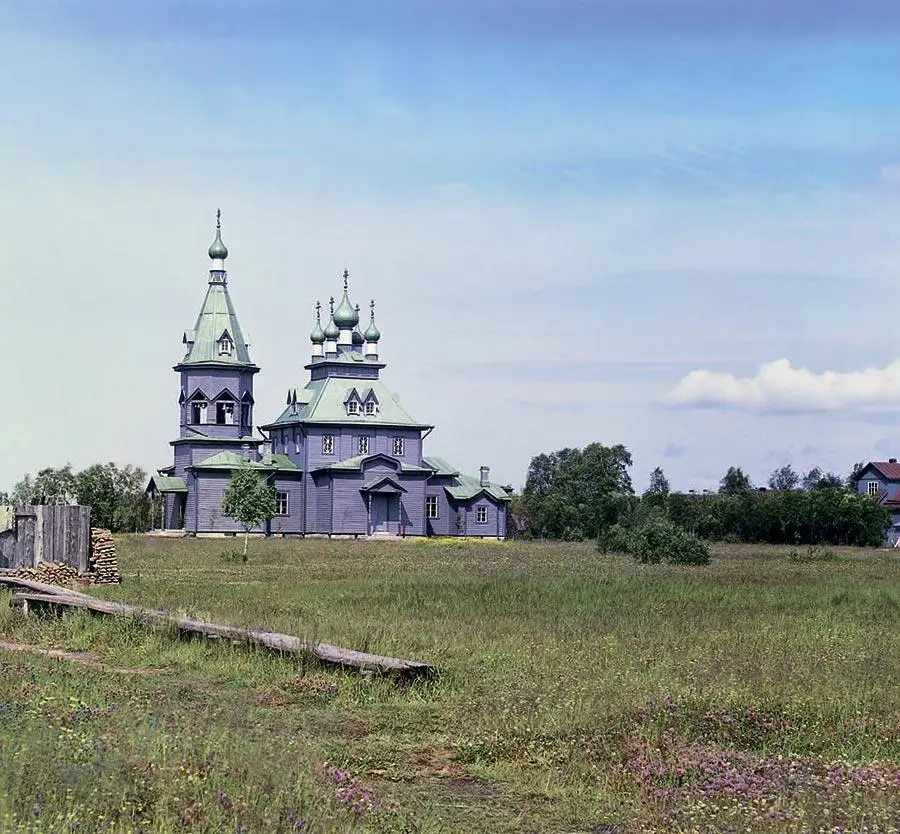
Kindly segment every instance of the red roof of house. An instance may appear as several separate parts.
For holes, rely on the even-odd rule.
[[[877,469],[885,478],[893,480],[900,480],[900,463],[892,462],[876,462],[872,461],[869,465]]]

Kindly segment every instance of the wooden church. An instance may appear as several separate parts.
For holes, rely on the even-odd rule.
[[[222,501],[235,468],[252,467],[276,490],[277,512],[263,532],[288,535],[506,537],[509,489],[490,481],[488,467],[482,467],[478,476],[464,475],[440,457],[424,456],[423,441],[433,427],[415,420],[380,378],[386,364],[379,357],[380,335],[371,301],[368,325],[362,331],[358,306],[351,303],[345,270],[342,297],[336,308],[332,297],[324,328],[321,321],[321,305],[316,303],[316,322],[310,336],[309,382],[301,389],[289,390],[285,409],[273,421],[255,428],[254,376],[261,370],[252,360],[228,290],[225,262],[228,256],[218,215],[215,239],[208,252],[211,262],[207,292],[193,329],[184,332],[184,356],[174,369],[179,375],[179,436],[173,442],[174,462],[151,479],[147,490],[164,498],[163,528],[195,534],[236,533],[242,529],[236,521],[222,514]]]

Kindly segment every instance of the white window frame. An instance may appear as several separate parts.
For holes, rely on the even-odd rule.
[[[219,340],[219,355],[232,355],[234,347],[234,345],[231,339],[227,337],[224,337]]]
[[[370,400],[364,404],[364,414],[367,416],[373,416],[377,414],[377,405],[374,401]]]
[[[360,435],[358,438],[357,447],[359,455],[368,455],[370,448],[370,440],[369,436],[365,435]]]
[[[347,403],[347,415],[359,415],[359,402],[355,399],[350,399]]]
[[[425,507],[427,519],[435,519],[439,518],[439,504],[437,496],[426,496],[426,503]]]
[[[871,496],[872,495],[877,495],[880,490],[880,483],[877,481],[867,481],[867,494]]]
[[[328,434],[322,436],[322,455],[333,455],[335,446],[334,435]]]
[[[405,438],[401,436],[395,436],[393,439],[393,456],[397,457],[401,457],[405,455]]]
[[[480,506],[476,507],[476,517],[475,522],[478,524],[488,524],[488,508],[483,505]]]
[[[288,516],[290,513],[290,493],[287,491],[280,491],[276,491],[276,515],[281,516]]]

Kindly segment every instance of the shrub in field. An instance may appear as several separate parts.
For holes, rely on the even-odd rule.
[[[631,531],[627,538],[628,551],[640,563],[707,564],[711,561],[708,545],[692,533],[665,519],[653,519]]]

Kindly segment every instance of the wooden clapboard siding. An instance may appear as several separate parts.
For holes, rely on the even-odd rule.
[[[14,508],[14,528],[0,535],[0,568],[34,567],[41,562],[59,562],[67,564],[81,571],[87,571],[89,566],[91,507],[56,505],[28,505]]]

